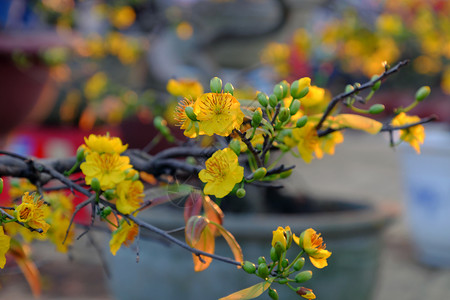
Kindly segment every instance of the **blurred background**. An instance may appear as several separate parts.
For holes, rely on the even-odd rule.
[[[53,158],[72,156],[87,134],[109,132],[134,148],[143,148],[156,138],[161,140],[152,149],[152,153],[171,145],[153,127],[154,117],[163,116],[171,126],[171,114],[178,98],[166,92],[169,79],[200,81],[207,91],[211,76],[218,76],[234,85],[238,98],[255,99],[256,91],[271,93],[272,85],[283,79],[291,81],[308,75],[315,85],[325,88],[331,96],[342,92],[346,84],[365,81],[383,72],[385,63],[392,66],[402,59],[411,59],[408,65],[383,85],[373,100],[386,105],[386,113],[379,117],[380,121],[388,121],[395,107],[410,105],[419,86],[428,85],[432,91],[430,97],[410,113],[424,117],[437,114],[439,121],[426,127],[427,135],[421,157],[405,148],[390,149],[388,136],[370,136],[356,132],[346,132],[346,142],[337,148],[336,154],[306,165],[301,162],[285,188],[292,193],[306,192],[319,197],[349,198],[387,212],[380,226],[380,248],[373,269],[374,275],[368,275],[372,288],[365,295],[351,299],[447,299],[450,286],[450,225],[447,220],[450,215],[450,142],[448,126],[450,119],[450,2],[443,0],[356,1],[310,0],[127,0],[106,1],[44,0],[40,1],[2,0],[0,7],[0,147],[25,155]],[[41,243],[33,245],[34,256],[39,258],[44,287],[42,299],[120,299],[108,283],[100,256],[91,254],[95,248],[90,241],[81,239],[68,257]],[[1,299],[30,299],[31,293],[20,272],[13,267],[0,271]],[[178,128],[173,127],[172,132],[181,138]]]

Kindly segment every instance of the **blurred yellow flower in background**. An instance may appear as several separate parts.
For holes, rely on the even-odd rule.
[[[420,145],[424,143],[425,135],[425,128],[421,125],[417,125],[404,129],[400,129],[400,139],[410,144],[415,151],[420,154]],[[411,124],[420,121],[420,117],[416,116],[409,116],[405,113],[401,111],[392,121],[392,126],[401,126]]]
[[[6,260],[5,256],[8,251],[10,247],[10,237],[4,233],[4,230],[2,226],[0,226],[0,268],[3,269],[5,265],[6,261]]]
[[[129,221],[130,223],[124,220],[122,220],[118,229],[113,232],[112,238],[109,243],[111,252],[114,256],[123,244],[128,247],[133,242],[139,231],[139,226],[133,222]]]

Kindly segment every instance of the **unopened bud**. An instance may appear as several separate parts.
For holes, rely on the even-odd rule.
[[[236,196],[239,198],[241,198],[245,197],[246,193],[245,189],[243,188],[239,188],[236,192]]]
[[[80,162],[84,160],[85,149],[84,147],[80,147],[77,149],[76,156],[77,162]]]
[[[273,247],[271,247],[270,253],[270,257],[273,262],[275,262],[279,260],[279,256],[275,248]]]
[[[266,107],[267,107],[268,103],[269,103],[269,99],[267,95],[265,93],[261,92],[257,94],[257,99],[261,106]]]
[[[307,281],[311,279],[312,277],[312,271],[303,271],[299,273],[295,276],[295,281],[298,283],[302,283]]]
[[[105,191],[104,192],[103,194],[107,200],[113,200],[115,197],[115,191],[113,189],[109,189]]]
[[[239,156],[241,151],[240,141],[236,139],[234,139],[230,141],[229,146],[237,156]]]
[[[308,94],[311,81],[311,79],[307,77],[305,77],[295,81],[291,84],[291,89],[290,91],[291,95],[294,99],[298,99],[302,98]]]
[[[377,83],[376,81],[372,87],[372,91],[376,91],[380,88],[381,84],[381,80],[378,80]],[[375,76],[372,76],[371,80],[374,81],[378,79],[380,77],[377,75],[373,75]]]
[[[194,121],[198,121],[197,117],[194,111],[194,108],[191,106],[187,106],[185,109],[186,116],[191,120]]]
[[[242,269],[243,267],[244,271],[250,274],[251,274],[255,273],[256,269],[256,268],[255,264],[249,261],[244,261],[243,265],[242,263]]]
[[[268,267],[266,263],[263,263],[258,265],[257,274],[260,277],[265,279],[269,275],[269,271]]]
[[[265,176],[267,172],[266,168],[262,167],[260,168],[259,168],[253,172],[253,179],[257,180],[261,180]]]
[[[275,108],[278,103],[278,98],[273,94],[269,96],[269,105],[274,108]]]
[[[289,263],[288,259],[283,259],[281,263],[281,265],[284,269],[285,268],[289,265]]]
[[[282,255],[286,250],[285,246],[279,241],[277,241],[274,246],[275,249],[278,256],[279,257],[283,256]]]
[[[109,215],[111,214],[112,210],[113,209],[109,206],[105,207],[104,207],[101,212],[101,217],[105,218]]]
[[[291,104],[290,107],[290,113],[291,115],[295,115],[299,110],[301,105],[301,102],[299,100],[295,99],[294,99]]]
[[[294,264],[293,267],[295,271],[298,271],[302,269],[305,263],[305,259],[303,257],[299,258]]]
[[[234,88],[232,84],[230,83],[226,83],[224,87],[224,92],[227,93],[228,93],[232,95],[234,94]]]
[[[369,109],[369,113],[372,114],[378,114],[384,111],[385,107],[383,104],[376,104],[372,105]]]
[[[262,112],[260,108],[256,110],[255,111],[253,114],[251,123],[252,127],[258,127],[260,124],[262,120]]]
[[[280,84],[278,84],[274,86],[273,93],[276,97],[279,100],[283,99],[283,86]]]
[[[93,190],[97,192],[101,191],[99,190],[101,189],[99,180],[95,177],[93,178],[92,179],[90,185]]]
[[[430,87],[428,86],[422,86],[416,93],[415,98],[418,102],[422,101],[427,97],[428,97],[431,91]]]
[[[283,94],[282,98],[286,98],[289,92],[290,88],[289,83],[285,80],[284,80],[279,83],[283,88]]]
[[[348,93],[353,91],[354,89],[354,87],[353,86],[348,84],[349,85],[346,85],[345,89],[345,93]]]
[[[279,113],[278,118],[280,121],[281,122],[286,122],[290,117],[290,112],[288,108],[282,107],[284,108],[281,108]]]
[[[297,128],[301,128],[305,126],[308,120],[308,117],[305,115],[303,116],[297,120],[296,125]]]
[[[269,287],[268,292],[268,296],[269,294],[270,298],[274,300],[278,300],[279,298],[278,294],[276,290]]]
[[[258,259],[258,264],[266,263],[266,260],[264,256],[260,256]]]
[[[222,89],[222,81],[219,77],[215,77],[210,80],[210,88],[212,93],[221,93]]]

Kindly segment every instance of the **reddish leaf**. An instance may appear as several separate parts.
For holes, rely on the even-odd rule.
[[[185,203],[184,212],[184,217],[186,224],[190,217],[197,215],[200,215],[200,213],[202,205],[202,196],[199,192],[195,191],[193,192],[192,192],[188,198]]]

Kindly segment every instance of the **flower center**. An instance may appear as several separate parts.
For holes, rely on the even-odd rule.
[[[225,178],[227,174],[227,170],[229,169],[229,165],[227,161],[216,159],[218,158],[213,158],[208,161],[207,173],[208,172],[209,173],[219,181],[223,181]]]

